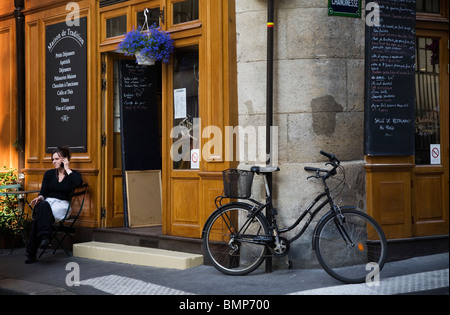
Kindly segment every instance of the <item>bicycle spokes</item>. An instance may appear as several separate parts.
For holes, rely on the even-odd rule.
[[[343,218],[341,219],[334,213],[329,214],[321,223],[317,228],[315,239],[315,248],[317,257],[322,266],[329,274],[338,279],[345,282],[352,283],[363,282],[369,272],[367,268],[369,264],[374,264],[378,265],[380,271],[384,264],[386,256],[386,240],[384,234],[379,226],[374,220],[364,213],[354,210],[342,210]]]
[[[260,237],[265,237],[268,232],[268,229],[262,216],[253,214],[246,208],[232,207],[226,208],[211,219],[208,225],[205,229],[204,242],[206,255],[215,266],[220,270],[229,274],[243,274],[255,269],[261,264],[264,259],[265,245],[257,240]]]

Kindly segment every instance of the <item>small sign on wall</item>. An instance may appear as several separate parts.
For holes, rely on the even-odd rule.
[[[430,144],[430,164],[441,164],[441,157],[440,148],[440,144]]]
[[[328,0],[328,15],[333,16],[344,16],[349,17],[360,18],[361,16],[361,0]]]
[[[198,149],[192,149],[191,152],[191,169],[199,169],[200,165],[200,150]]]

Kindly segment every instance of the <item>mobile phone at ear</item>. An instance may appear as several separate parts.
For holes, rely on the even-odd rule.
[[[63,169],[64,167],[64,163],[62,161],[61,166]]]

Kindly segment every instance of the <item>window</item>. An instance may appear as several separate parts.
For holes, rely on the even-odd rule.
[[[439,38],[421,37],[417,37],[416,42],[416,111],[415,140],[415,161],[417,165],[431,164],[431,150],[440,144],[440,96],[439,51]]]
[[[173,165],[173,169],[196,169],[190,158],[192,150],[198,150],[200,145],[198,131],[200,127],[198,124],[199,112],[199,49],[198,45],[177,48],[173,60],[173,80],[174,128]]]
[[[199,18],[199,0],[188,0],[184,1],[178,1],[174,3],[173,4],[173,24],[178,24],[192,21],[200,19]]]
[[[125,15],[121,15],[123,16],[114,17],[106,19],[106,38],[107,38],[124,35],[127,31],[127,16]]]
[[[148,11],[147,16],[148,27],[151,27],[154,23],[156,26],[160,26],[160,10],[161,9],[158,8],[154,9],[149,9],[149,13]],[[137,26],[141,26],[142,27],[145,23],[145,16],[144,11],[141,11],[137,12]]]
[[[431,13],[439,14],[440,12],[440,0],[417,0],[417,10],[418,12]]]

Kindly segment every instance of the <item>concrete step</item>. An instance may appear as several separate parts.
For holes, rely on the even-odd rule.
[[[182,270],[198,266],[203,264],[203,256],[198,254],[193,254],[181,252],[160,249],[109,243],[97,242],[92,242],[73,244],[73,255],[76,257],[98,260],[130,264],[134,265],[147,266],[162,268],[177,269]]]
[[[154,226],[156,227],[122,228],[108,228],[94,229],[91,238],[86,238],[86,241],[94,241],[108,243],[112,243],[142,247],[157,248],[167,250],[184,252],[203,255],[202,241],[201,239],[181,237],[176,236],[162,235],[162,226]]]

